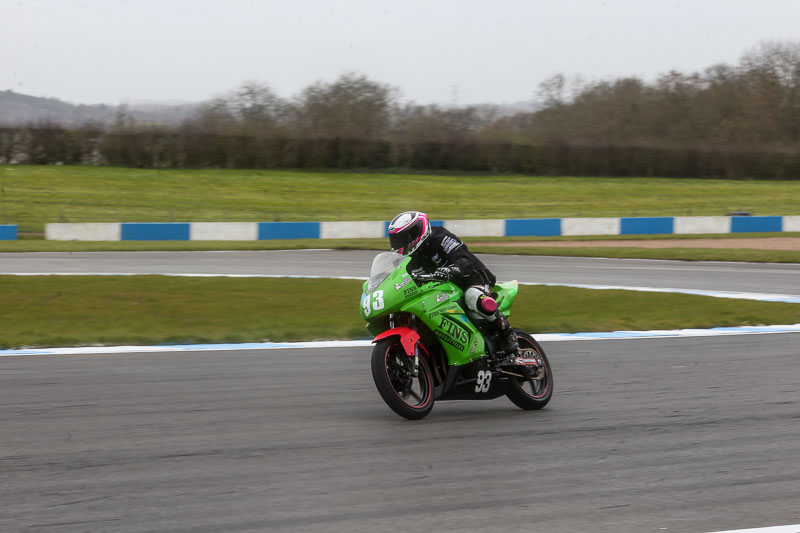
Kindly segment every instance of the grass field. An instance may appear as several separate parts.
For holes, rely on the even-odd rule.
[[[0,165],[0,223],[17,224],[22,232],[41,232],[47,222],[273,221],[386,220],[401,210],[419,209],[438,219],[718,215],[742,209],[757,215],[800,215],[800,181],[621,178],[542,177],[511,175],[445,175],[335,172],[299,172],[279,170],[148,170],[106,167]]]
[[[359,316],[361,282],[350,280],[328,280],[205,278],[182,278],[159,276],[83,276],[74,277],[40,276],[30,277],[0,276],[0,348],[28,346],[60,346],[98,344],[146,344],[232,342],[362,338],[369,337]],[[512,310],[511,324],[532,332],[558,332],[698,328],[721,326],[800,323],[800,305],[710,298],[689,295],[644,293],[625,291],[598,291],[561,287],[537,287],[523,286]]]

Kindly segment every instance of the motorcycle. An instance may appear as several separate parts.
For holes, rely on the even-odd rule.
[[[540,410],[550,401],[553,390],[553,375],[548,359],[538,342],[526,332],[514,327],[521,348],[514,357],[503,359],[499,351],[503,344],[501,340],[489,333],[488,322],[480,315],[465,308],[463,291],[453,283],[428,274],[412,276],[407,269],[410,258],[391,252],[383,252],[374,257],[369,280],[364,283],[361,299],[361,315],[374,338],[371,359],[372,376],[379,393],[387,405],[400,416],[412,420],[423,418],[431,412],[435,401],[456,400],[489,400],[505,395],[516,405],[525,410]],[[517,281],[495,284],[492,291],[499,308],[507,317],[518,290]]]

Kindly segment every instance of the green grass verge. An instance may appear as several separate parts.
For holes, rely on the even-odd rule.
[[[628,178],[540,177],[516,175],[437,175],[392,173],[308,172],[281,170],[149,170],[107,167],[0,165],[0,223],[17,224],[22,232],[41,232],[47,222],[265,221],[388,220],[401,209],[421,209],[437,219],[579,217],[721,215],[740,209],[759,215],[800,215],[800,181]]]
[[[717,249],[683,248],[647,249],[625,246],[625,240],[641,240],[642,236],[612,236],[607,237],[561,237],[489,238],[477,237],[464,239],[474,252],[495,254],[656,259],[695,261],[733,261],[775,263],[800,263],[800,251],[738,249],[733,241],[730,248]],[[386,251],[388,244],[386,239],[328,240],[311,239],[264,241],[131,241],[109,242],[71,241],[47,241],[39,239],[25,239],[16,241],[0,241],[0,252],[93,252],[116,251],[200,251],[223,250],[281,250],[323,248],[350,250],[354,249]],[[669,240],[679,238],[714,238],[722,240],[739,238],[800,237],[800,233],[785,233],[674,236],[670,235],[648,236],[648,240]],[[619,247],[593,247],[589,245],[577,248],[546,247],[546,242],[570,241],[619,240]],[[493,246],[489,243],[504,241],[527,242],[536,243],[538,246]],[[475,245],[476,241],[487,244]]]
[[[240,342],[362,338],[369,337],[359,316],[361,282],[350,280],[310,280],[259,278],[182,278],[159,276],[84,276],[74,277],[40,276],[32,277],[0,276],[0,347],[43,346]],[[800,305],[708,298],[689,295],[646,293],[613,290],[599,291],[561,287],[523,287],[513,309],[512,324],[532,332],[562,332],[694,328],[723,326],[800,323]]]

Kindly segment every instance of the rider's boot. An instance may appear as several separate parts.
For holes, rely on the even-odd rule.
[[[494,362],[499,365],[506,364],[516,355],[519,350],[519,344],[515,333],[504,314],[499,310],[496,300],[488,295],[479,295],[476,305],[478,309],[484,316],[488,318],[490,333],[496,340],[496,346],[494,358]]]
[[[497,314],[497,318],[494,324],[498,331],[497,336],[500,341],[497,349],[503,354],[499,354],[497,358],[497,363],[501,365],[509,363],[517,354],[520,349],[516,333],[510,325],[507,318],[498,309]]]

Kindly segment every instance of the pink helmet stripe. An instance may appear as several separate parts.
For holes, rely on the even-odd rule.
[[[394,230],[390,230],[389,233],[394,234],[392,233],[397,233],[407,228],[419,219],[415,218],[414,218],[402,227],[396,228]],[[427,217],[425,217],[426,219],[427,221]],[[422,218],[424,217],[419,217]]]

